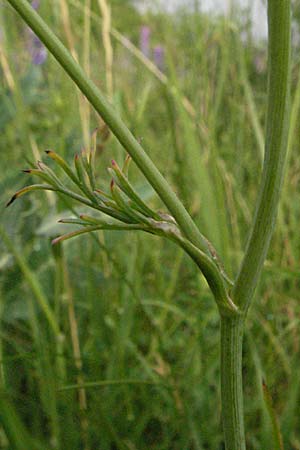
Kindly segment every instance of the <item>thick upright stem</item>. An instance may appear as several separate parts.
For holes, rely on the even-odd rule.
[[[221,322],[221,386],[222,408],[222,416],[225,442],[226,444],[226,450],[246,450],[244,431],[243,408],[242,371],[242,350],[244,319],[241,317],[222,317]]]
[[[268,0],[269,48],[268,87],[268,105],[264,169],[251,232],[243,261],[232,292],[233,301],[242,309],[242,315],[238,317],[221,317],[221,371],[222,411],[226,450],[246,450],[244,433],[243,412],[242,367],[242,348],[244,321],[254,293],[263,265],[274,227],[282,182],[286,155],[289,106],[290,43],[290,0]]]
[[[283,177],[287,147],[289,109],[290,53],[290,32],[291,28],[290,9],[290,0],[268,0],[269,51],[268,72],[268,100],[265,155],[263,174],[252,227],[245,254],[233,291],[233,298],[236,304],[246,311],[249,307],[256,286],[262,270],[263,265],[269,246],[275,223]]]

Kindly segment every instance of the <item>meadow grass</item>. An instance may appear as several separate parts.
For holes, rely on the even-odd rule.
[[[25,25],[6,5],[1,10],[1,111],[0,124],[2,208],[1,238],[0,415],[1,420],[0,443],[2,448],[133,449],[222,449],[219,377],[219,327],[218,314],[205,281],[191,261],[175,245],[150,236],[104,232],[52,247],[49,241],[63,231],[56,218],[65,217],[70,206],[50,193],[26,197],[4,212],[5,201],[20,187],[19,169],[25,169],[30,161],[43,158],[43,151],[50,147],[68,160],[91,140],[92,129],[103,126],[51,57],[41,66],[33,65],[28,51],[29,39]],[[212,240],[232,277],[236,274],[249,229],[261,168],[266,96],[266,49],[251,40],[249,29],[243,28],[244,42],[240,38],[240,25],[231,21],[183,11],[175,17],[162,14],[141,16],[126,3],[111,2],[113,32],[103,40],[100,2],[79,2],[60,0],[53,5],[42,2],[40,11],[101,88],[105,90],[122,117],[147,149],[205,234]],[[297,140],[299,109],[298,47],[294,47],[293,104],[289,139],[290,157],[278,223],[261,281],[256,293],[255,305],[248,318],[244,362],[245,420],[249,449],[277,449],[276,424],[278,420],[286,450],[300,449],[299,418],[299,275],[299,145]],[[135,51],[129,51],[116,36],[127,36],[138,46],[139,29],[144,23],[151,27],[153,45],[162,44],[166,50],[165,74],[153,73],[151,64]],[[114,138],[104,139],[105,129],[99,137],[96,163],[100,185],[110,183],[106,169],[113,157],[121,164],[124,151]],[[161,209],[160,201],[133,167],[132,174],[141,195],[150,203]],[[109,53],[113,49],[111,68]]]

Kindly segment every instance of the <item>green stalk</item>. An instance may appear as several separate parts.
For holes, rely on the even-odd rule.
[[[69,52],[37,13],[26,0],[7,0],[22,17],[29,26],[36,34],[72,79],[110,128],[119,141],[130,155],[172,214],[184,233],[193,243],[208,252],[206,241],[201,234],[194,222],[165,179],[141,146],[94,83],[89,79],[79,65],[72,57]]]
[[[269,49],[268,78],[268,102],[266,136],[264,167],[257,205],[252,227],[246,250],[235,285],[233,295],[235,301],[246,312],[250,305],[259,276],[260,276],[275,224],[283,176],[287,147],[287,139],[289,112],[290,51],[290,0],[268,0]]]
[[[226,450],[246,450],[243,420],[242,367],[242,343],[245,318],[261,272],[270,241],[275,222],[283,173],[287,139],[289,70],[290,54],[290,0],[268,0],[269,46],[268,106],[265,157],[261,186],[252,228],[243,261],[232,292],[232,298],[243,314],[239,314],[228,308],[220,309],[221,317],[221,370],[223,418]],[[189,246],[195,245],[199,249],[203,249],[209,254],[209,244],[199,230],[162,175],[96,86],[88,78],[66,49],[26,0],[8,0],[42,41],[94,107],[135,162],[176,220],[182,231],[189,241]],[[227,290],[220,272],[215,270],[210,285],[213,291],[216,286],[221,293],[220,304],[224,300],[228,307]],[[205,267],[197,252],[197,260],[202,271]]]
[[[40,39],[75,83],[80,90],[86,97],[110,128],[113,133],[135,162],[139,168],[175,219],[183,234],[196,246],[207,254],[213,256],[210,243],[207,240],[201,233],[195,223],[166,180],[124,123],[97,87],[87,76],[80,66],[72,57],[69,52],[37,13],[26,0],[7,0],[11,5],[19,14]],[[223,277],[220,271],[215,271],[214,279],[212,280],[213,284],[219,285],[223,285],[223,290],[226,291],[226,285]]]
[[[221,317],[221,385],[223,422],[226,450],[246,450],[243,419],[242,364],[242,347],[244,328],[244,321],[258,281],[269,246],[276,218],[283,177],[287,145],[287,136],[289,112],[290,45],[290,0],[268,0],[269,50],[268,81],[268,102],[265,153],[264,165],[260,189],[252,227],[246,250],[237,279],[233,288],[232,297],[242,312],[242,317]]]
[[[242,349],[244,326],[244,321],[243,317],[227,317],[223,316],[221,320],[221,386],[222,408],[223,429],[226,447],[226,450],[246,450],[244,430],[243,405],[242,372]]]

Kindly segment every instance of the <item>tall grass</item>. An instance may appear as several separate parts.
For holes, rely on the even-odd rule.
[[[219,370],[218,317],[206,284],[191,262],[172,244],[149,237],[129,237],[105,232],[96,238],[88,237],[64,244],[63,254],[54,254],[49,240],[60,233],[63,226],[55,223],[69,207],[50,193],[45,207],[45,193],[29,198],[2,214],[1,243],[1,427],[0,440],[2,448],[51,448],[222,449],[224,444],[220,429],[221,412],[217,404]],[[113,68],[113,103],[134,133],[153,152],[152,156],[172,184],[205,234],[212,240],[232,273],[237,269],[250,221],[261,167],[260,142],[265,114],[266,68],[259,72],[254,63],[262,53],[252,41],[242,44],[236,27],[231,22],[183,12],[175,18],[163,14],[140,16],[129,6],[111,2],[113,31],[118,26],[137,45],[140,25],[147,23],[151,26],[153,43],[162,43],[166,49],[166,71],[162,82],[124,46],[111,35],[114,53]],[[245,397],[247,440],[250,449],[274,449],[272,418],[279,420],[286,449],[299,449],[299,384],[296,380],[299,355],[299,244],[298,221],[299,169],[297,133],[298,106],[296,94],[290,140],[290,164],[281,206],[281,217],[256,296],[259,300],[250,314],[245,356]],[[51,58],[42,66],[33,66],[27,53],[26,29],[9,8],[1,8],[2,39],[1,44],[1,165],[2,207],[19,185],[18,168],[23,169],[37,154],[50,147],[69,160],[90,138],[90,131],[100,124],[93,112],[87,113],[69,81]],[[85,2],[86,16],[71,2],[64,2],[69,11],[74,50],[87,69],[90,51],[91,76],[105,89],[107,84],[106,50],[101,45],[100,11],[98,3]],[[112,138],[98,144],[97,165],[101,177],[108,180],[105,170],[111,158],[122,154],[119,144]],[[64,16],[59,1],[54,9],[50,2],[41,2],[41,13],[69,46],[63,30]],[[137,173],[132,173],[144,198],[161,208],[157,199]],[[298,63],[295,57],[293,84],[298,93]],[[263,379],[272,398],[271,405],[263,394]],[[82,389],[87,397],[84,405]]]

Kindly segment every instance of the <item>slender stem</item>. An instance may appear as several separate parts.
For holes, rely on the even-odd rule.
[[[208,256],[187,240],[179,236],[173,235],[170,236],[171,240],[178,243],[194,261],[198,266],[202,272],[205,277],[212,292],[216,301],[221,316],[228,316],[240,315],[239,311],[235,304],[232,301],[224,285],[223,280],[220,284],[218,277],[218,269]]]
[[[25,21],[41,40],[86,97],[110,128],[119,141],[130,155],[169,210],[176,220],[185,235],[196,245],[208,253],[210,253],[205,239],[201,234],[194,222],[165,179],[141,146],[109,103],[97,87],[86,75],[79,65],[72,57],[68,51],[61,42],[50,29],[38,14],[30,5],[27,0],[7,0],[22,17]]]
[[[108,125],[116,137],[133,159],[144,175],[176,220],[183,234],[197,247],[209,255],[212,256],[212,246],[201,233],[189,214],[168,183],[127,127],[94,83],[88,77],[61,42],[37,13],[26,0],[7,0],[15,9],[29,26],[36,34],[90,102],[99,114]],[[223,291],[226,291],[226,285],[221,271],[215,270],[210,281],[210,285],[222,286]],[[212,263],[216,265],[212,257]]]
[[[221,313],[221,358],[223,419],[226,450],[245,450],[243,417],[242,374],[242,342],[245,317],[263,266],[274,226],[283,175],[287,138],[290,47],[290,0],[268,0],[269,43],[268,107],[265,158],[261,186],[251,232],[243,261],[233,291],[233,299],[246,314],[230,316]],[[206,241],[182,204],[178,199],[160,172],[96,86],[90,81],[62,44],[33,9],[26,0],[8,0],[42,41],[109,126],[114,134],[131,156],[172,214],[185,235],[193,244],[209,253],[209,249]],[[218,271],[213,277],[212,288],[215,280],[224,282]]]
[[[283,176],[287,144],[289,89],[290,43],[290,0],[268,0],[269,48],[268,91],[268,101],[265,157],[261,185],[251,232],[244,258],[232,294],[233,301],[239,306],[243,313],[240,317],[221,317],[221,377],[222,411],[223,422],[226,450],[246,450],[244,431],[243,412],[242,368],[242,348],[244,325],[244,321],[258,281],[269,245],[275,222]]]
[[[249,307],[259,278],[268,249],[275,223],[284,170],[287,146],[289,107],[290,52],[290,0],[268,0],[269,49],[268,80],[268,99],[267,120],[265,154],[263,174],[253,223],[245,254],[233,291],[233,297],[236,304],[246,311]]]
[[[244,322],[244,317],[223,317],[221,319],[221,388],[222,410],[223,427],[226,446],[226,450],[246,450],[244,431],[243,408],[242,371],[242,349]]]

